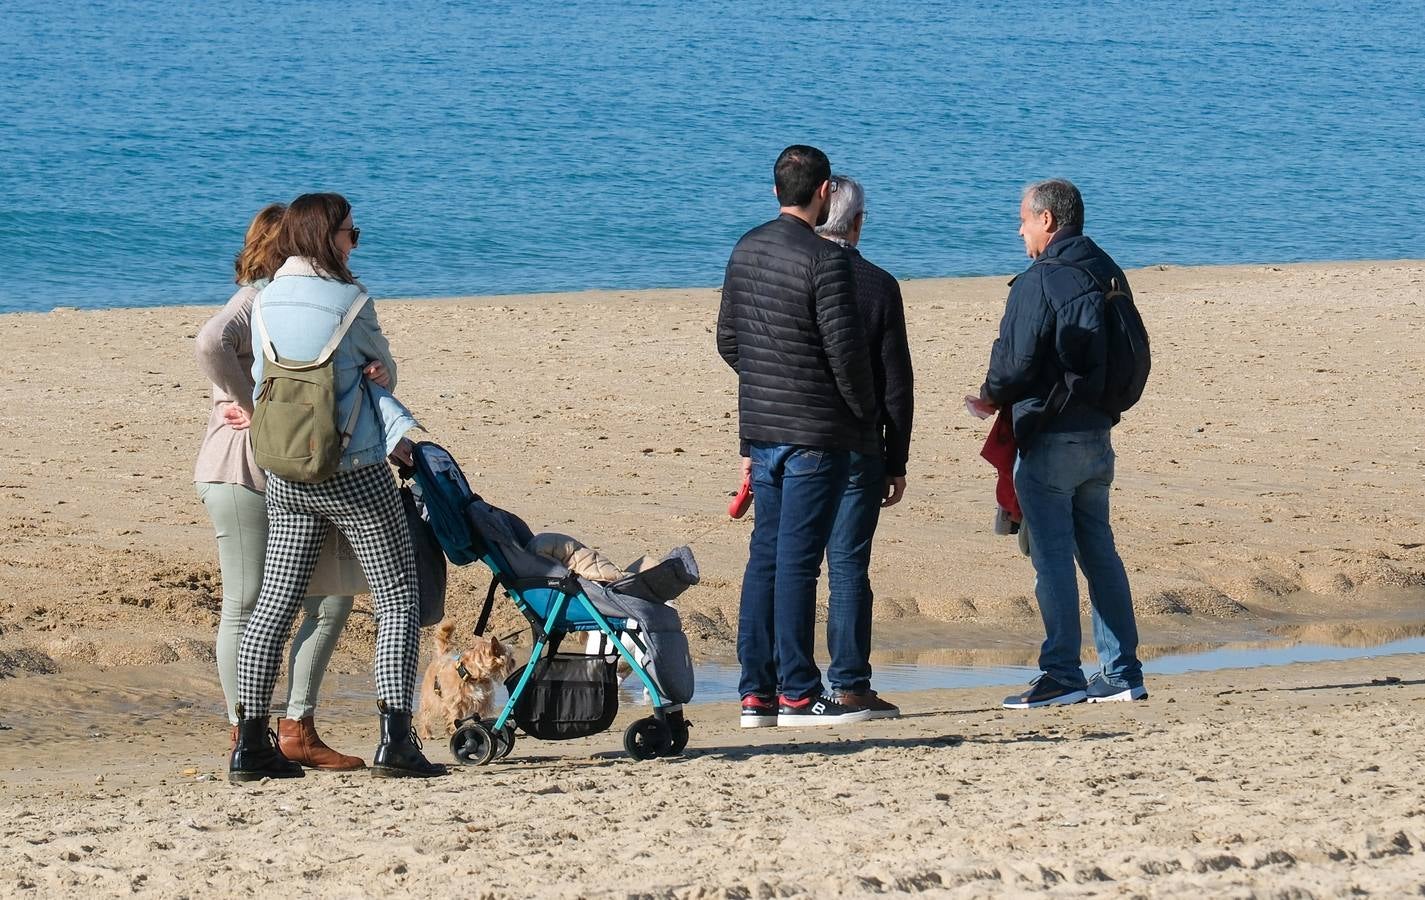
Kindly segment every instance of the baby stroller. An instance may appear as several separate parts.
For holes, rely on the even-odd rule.
[[[624,748],[637,760],[679,755],[687,745],[690,725],[681,708],[693,695],[693,666],[678,614],[667,602],[698,581],[697,565],[687,547],[678,548],[655,565],[608,585],[580,578],[555,559],[527,551],[532,532],[519,517],[492,505],[473,492],[451,455],[438,445],[424,441],[416,445],[413,470],[401,474],[415,478],[415,491],[447,559],[458,566],[479,560],[491,570],[492,579],[475,632],[483,634],[498,589],[511,599],[530,625],[534,642],[528,661],[506,680],[510,698],[492,721],[474,717],[460,721],[450,742],[451,752],[460,763],[478,766],[509,755],[515,746],[516,723],[531,738],[558,740],[597,734],[610,728],[618,710],[617,664],[621,658],[645,689],[654,713],[631,723],[624,733]],[[574,632],[598,632],[599,654],[559,653],[560,642]],[[643,661],[625,646],[624,637],[638,649]]]

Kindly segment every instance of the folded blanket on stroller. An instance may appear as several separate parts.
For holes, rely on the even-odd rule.
[[[607,584],[578,576],[579,586],[601,614],[636,621],[648,644],[647,670],[664,696],[673,703],[689,703],[694,691],[693,665],[678,611],[667,603],[699,581],[698,567],[689,547],[677,547],[656,562],[641,560],[622,578]],[[565,578],[572,571],[560,561],[529,549],[535,537],[526,523],[516,515],[477,498],[466,507],[467,521],[479,537],[497,548],[516,578]]]

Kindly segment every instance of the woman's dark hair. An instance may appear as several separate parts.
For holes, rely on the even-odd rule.
[[[245,285],[264,278],[270,279],[284,261],[276,246],[281,220],[286,208],[282,203],[273,203],[266,206],[255,215],[247,229],[243,247],[236,256],[234,263],[236,283]]]
[[[301,195],[291,202],[283,216],[278,239],[278,249],[283,257],[307,257],[324,276],[349,284],[355,283],[355,279],[335,244],[336,235],[343,222],[351,212],[351,205],[343,196],[333,193],[312,193]]]

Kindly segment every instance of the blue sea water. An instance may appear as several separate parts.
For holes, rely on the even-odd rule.
[[[868,189],[865,253],[901,277],[1014,272],[1023,265],[1016,218],[1019,186],[1036,176],[1066,175],[1084,189],[1090,231],[1126,266],[1425,256],[1425,51],[1418,2],[1286,2],[935,2],[876,0],[852,4],[625,2],[414,4],[389,0],[246,2],[7,0],[0,4],[0,311],[219,302],[230,293],[230,265],[248,219],[264,203],[313,190],[339,190],[351,199],[364,236],[352,266],[380,297],[717,284],[735,238],[773,213],[770,164],[786,143],[813,142]]]

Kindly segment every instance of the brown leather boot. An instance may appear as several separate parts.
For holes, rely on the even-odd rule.
[[[315,730],[313,716],[308,715],[300,720],[278,719],[278,738],[279,748],[284,756],[305,766],[322,770],[344,771],[364,768],[366,763],[360,758],[339,753],[326,745]]]

